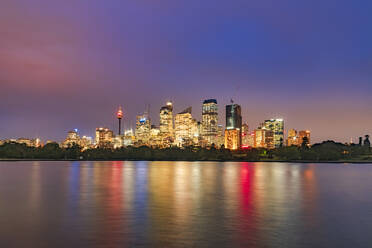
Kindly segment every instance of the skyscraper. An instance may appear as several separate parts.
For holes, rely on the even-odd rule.
[[[241,106],[237,104],[233,104],[229,105],[226,105],[226,129],[230,130],[231,129],[237,129],[241,130],[242,126],[242,125]]]
[[[283,119],[271,119],[269,120],[265,120],[263,124],[262,123],[262,128],[273,131],[274,135],[274,146],[277,148],[283,145],[284,139],[284,123]]]
[[[165,106],[161,107],[160,112],[160,122],[159,127],[160,131],[160,135],[162,139],[163,144],[169,144],[173,142],[174,138],[173,118],[173,106],[172,102],[167,102]]]
[[[249,128],[248,124],[244,123],[243,125],[242,123],[242,129],[241,133],[242,139],[242,147],[246,148],[250,146],[248,145],[249,133]]]
[[[96,140],[96,146],[100,148],[112,148],[113,146],[113,131],[112,131],[107,128],[102,128],[102,127],[100,128],[96,128],[96,137],[95,142]]]
[[[297,133],[298,132],[294,129],[290,129],[288,132],[287,144],[285,145],[290,146],[297,146],[299,145],[299,141]]]
[[[222,144],[223,146],[225,142],[224,137],[224,130],[222,125],[218,125],[217,143],[216,146],[217,148],[221,148],[222,146]]]
[[[145,114],[137,116],[136,121],[136,126],[135,133],[137,145],[149,145],[150,137],[151,133],[151,122],[146,113]]]
[[[225,141],[225,148],[233,150],[240,149],[241,145],[241,136],[242,122],[241,109],[240,105],[231,103],[233,104],[229,105],[226,105],[226,120]]]
[[[257,148],[264,148],[273,149],[274,147],[274,133],[272,130],[268,130],[264,128],[259,128],[254,131],[254,147]]]
[[[208,99],[203,102],[202,113],[202,136],[208,146],[212,145],[212,144],[216,145],[217,143],[218,127],[218,109],[217,100],[213,99]]]
[[[69,131],[67,136],[65,140],[62,143],[62,147],[66,148],[75,145],[80,145],[80,136],[78,134],[77,130],[71,130],[73,131]]]
[[[198,140],[198,127],[197,122],[196,120],[192,118],[191,111],[192,113],[192,108],[190,107],[177,114],[175,118],[175,144],[178,146],[182,147],[197,144]]]

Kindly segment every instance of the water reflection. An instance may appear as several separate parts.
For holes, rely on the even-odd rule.
[[[0,165],[0,201],[2,209],[1,218],[8,221],[9,229],[4,224],[0,225],[1,241],[9,244],[12,240],[20,247],[26,244],[35,244],[40,247],[61,246],[98,247],[146,246],[163,247],[312,247],[339,241],[326,238],[333,237],[332,223],[324,224],[325,214],[332,210],[328,207],[337,208],[340,214],[346,211],[341,206],[330,205],[328,201],[343,200],[350,204],[353,198],[352,194],[347,195],[348,199],[339,199],[339,192],[346,189],[350,192],[350,181],[345,185],[339,179],[349,175],[353,176],[358,183],[363,182],[368,186],[372,186],[370,180],[360,181],[372,175],[371,167],[349,167],[330,165],[309,165],[276,163],[233,163],[197,162],[37,162],[28,163],[23,162],[18,164]],[[369,210],[372,205],[370,200],[364,200],[363,205],[357,206],[360,213],[364,213],[363,219],[372,220]],[[354,191],[356,199],[362,199],[362,195],[368,194],[368,187],[355,187]],[[15,241],[13,231],[18,228],[25,231],[20,234],[22,238]],[[354,230],[347,230],[348,235],[361,235]],[[335,172],[339,180],[328,180]],[[369,222],[364,222],[364,228],[369,227]],[[18,185],[12,188],[10,183]],[[331,193],[324,189],[332,189]],[[348,219],[352,224],[354,219]]]

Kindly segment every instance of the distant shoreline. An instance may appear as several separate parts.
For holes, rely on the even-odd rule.
[[[127,162],[135,161],[158,162],[246,162],[257,163],[261,162],[266,163],[302,163],[307,164],[318,163],[323,164],[327,163],[336,164],[372,164],[372,160],[366,161],[357,161],[359,160],[353,161],[348,160],[332,161],[318,161],[284,160],[259,160],[255,161],[239,160],[155,160],[133,159],[128,159],[124,160],[116,159],[101,159],[91,160],[61,159],[0,159],[0,163],[3,162],[25,162],[29,161],[36,162],[61,162],[65,161],[70,162],[110,162],[114,161]]]

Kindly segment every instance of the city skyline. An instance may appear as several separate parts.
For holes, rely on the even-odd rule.
[[[213,98],[218,99],[220,121],[225,117],[223,107],[233,98],[242,108],[243,121],[256,128],[264,119],[283,118],[286,122],[286,132],[290,128],[312,131],[312,144],[327,139],[346,142],[372,132],[372,111],[370,98],[372,76],[370,68],[372,63],[371,32],[372,18],[368,10],[372,3],[361,4],[357,1],[318,1],[295,3],[291,1],[242,1],[197,1],[177,2],[164,0],[158,3],[110,1],[104,4],[100,1],[76,2],[70,4],[39,0],[30,2],[4,0],[0,12],[3,20],[0,26],[1,41],[0,52],[0,117],[0,139],[23,137],[63,140],[67,131],[78,128],[85,134],[92,135],[97,126],[106,126],[115,131],[117,122],[112,116],[112,111],[121,105],[124,111],[123,125],[135,127],[134,119],[150,105],[150,117],[155,123],[159,122],[158,110],[168,100],[173,100],[176,114],[191,105],[193,109],[193,116],[201,120],[201,100]]]
[[[159,113],[161,116],[165,108],[170,107],[173,113],[172,117],[173,127],[171,128],[175,128],[174,123],[176,116],[185,112],[191,112],[192,107],[190,106],[180,111],[174,106],[174,102],[168,101],[161,106],[156,115],[149,111],[149,105],[145,106],[144,111],[136,114],[134,120],[128,120],[124,109],[121,104],[116,111],[111,112],[111,118],[113,121],[111,125],[105,124],[95,126],[94,130],[89,130],[83,126],[75,127],[68,129],[64,129],[62,133],[57,133],[58,137],[63,137],[60,139],[53,139],[49,137],[33,136],[0,137],[0,140],[11,140],[27,138],[28,139],[37,139],[43,141],[53,141],[60,142],[66,139],[66,133],[73,131],[85,137],[95,137],[95,129],[102,128],[107,129],[113,132],[115,137],[118,133],[118,129],[123,134],[128,131],[135,133],[138,123],[145,123],[141,120],[148,122],[148,132],[154,128],[159,129],[161,135],[160,129],[161,123]],[[286,139],[290,137],[290,132],[295,129],[305,132],[306,131],[310,132],[311,128],[301,128],[288,125],[286,120],[281,117],[271,117],[258,121],[256,126],[250,123],[242,116],[241,124],[248,125],[250,133],[262,129],[271,129],[265,123],[270,122],[281,121],[279,122],[285,121],[284,132],[282,136],[283,141],[283,145],[286,145],[287,140]],[[231,99],[229,103],[221,107],[216,107],[217,115],[217,125],[223,127],[224,131],[226,127],[226,112],[224,106],[228,107],[230,105],[237,105],[243,113],[243,108]],[[196,117],[193,112],[192,118],[201,125],[203,124],[203,110],[200,110],[200,116]],[[366,134],[362,134],[356,137],[352,137],[346,141],[336,140],[335,141],[347,143],[353,142],[354,143],[358,143],[358,138],[363,136]],[[200,107],[203,109],[206,102],[213,101],[218,105],[216,99],[208,99],[200,101]],[[332,140],[330,139],[326,139],[317,141],[312,136],[312,143],[319,143],[326,140]],[[277,141],[275,146],[278,147],[280,137]],[[120,124],[117,123],[120,115]],[[156,116],[153,120],[152,116]]]

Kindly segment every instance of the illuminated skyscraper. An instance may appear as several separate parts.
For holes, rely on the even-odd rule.
[[[236,129],[226,129],[225,132],[225,147],[226,149],[235,150],[240,149],[241,145],[240,140],[241,142],[241,134],[240,130]]]
[[[73,131],[69,131],[65,140],[62,144],[62,147],[66,148],[75,145],[80,145],[80,138],[77,131],[79,130],[71,130]]]
[[[172,102],[167,102],[166,106],[163,106],[160,110],[160,126],[159,124],[160,135],[162,139],[163,144],[166,146],[174,141],[174,137],[173,118],[173,106]]]
[[[248,124],[244,123],[243,125],[242,123],[242,129],[241,133],[242,139],[242,147],[246,148],[250,146],[248,145],[249,133],[249,128]]]
[[[274,135],[274,145],[276,148],[282,146],[284,142],[284,123],[283,119],[272,119],[270,120],[265,120],[263,124],[262,123],[262,128],[273,131]]]
[[[216,147],[220,149],[225,142],[224,137],[224,130],[222,125],[218,125],[218,127],[217,142]]]
[[[151,134],[151,122],[146,113],[145,115],[141,115],[137,116],[136,123],[136,128],[135,133],[137,145],[149,145],[150,138]]]
[[[124,133],[123,145],[126,146],[132,146],[135,142],[135,135],[132,129],[127,129],[129,130],[125,130]]]
[[[85,150],[88,149],[92,147],[93,140],[92,137],[84,136],[82,136],[80,140],[80,145],[84,151]]]
[[[298,132],[294,129],[290,129],[288,132],[288,136],[286,144],[288,146],[298,146],[299,144],[299,139],[297,133]]]
[[[265,148],[272,149],[275,147],[274,144],[274,132],[270,130],[268,130],[264,128],[259,128],[254,131],[254,147],[257,148]]]
[[[182,147],[192,145],[194,145],[198,143],[198,127],[197,122],[196,120],[192,118],[191,111],[192,113],[192,108],[190,107],[179,113],[175,116],[175,144],[178,146]]]
[[[153,147],[161,147],[162,145],[162,139],[160,133],[160,129],[157,127],[153,125],[151,126],[150,135],[150,146]]]
[[[237,104],[233,104],[229,105],[226,105],[226,129],[237,129],[241,130],[242,128],[242,121],[241,110],[241,106]]]
[[[215,145],[217,144],[218,126],[218,108],[217,101],[214,99],[208,99],[210,100],[206,100],[203,102],[202,113],[202,136],[203,138],[209,146],[213,144]]]
[[[225,141],[225,148],[233,150],[240,149],[241,145],[241,138],[242,122],[241,109],[240,105],[231,103],[233,104],[229,105],[226,105],[226,120]]]
[[[102,128],[102,127],[100,128],[96,128],[96,136],[95,138],[96,146],[100,148],[112,148],[113,146],[113,131],[107,128]]]

